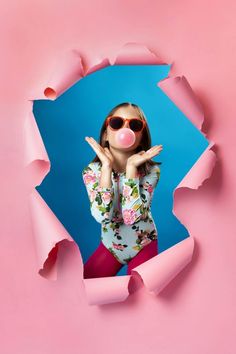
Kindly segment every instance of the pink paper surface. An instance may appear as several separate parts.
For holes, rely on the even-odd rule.
[[[1,352],[6,353],[116,353],[217,353],[235,353],[235,274],[236,265],[234,220],[235,200],[235,138],[234,75],[235,52],[233,42],[235,36],[234,17],[234,2],[215,2],[214,7],[204,2],[151,2],[148,7],[144,2],[113,3],[109,2],[78,3],[39,2],[32,4],[24,0],[19,4],[1,2],[1,48],[3,54],[0,58],[1,82],[1,213],[2,219],[1,246]],[[108,65],[121,64],[155,64],[172,63],[170,77],[159,83],[161,89],[207,137],[211,143],[173,192],[173,212],[189,231],[189,237],[135,269],[130,276],[83,281],[82,276],[83,267],[79,248],[35,189],[50,170],[50,162],[32,113],[32,99],[55,99],[78,80],[92,72]]]

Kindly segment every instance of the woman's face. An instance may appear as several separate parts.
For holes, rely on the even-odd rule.
[[[106,130],[104,133],[104,138],[109,141],[109,146],[115,149],[126,151],[131,151],[136,149],[140,143],[142,136],[142,131],[140,132],[135,132],[135,141],[133,145],[127,148],[128,147],[120,147],[116,141],[115,137],[118,130],[116,131],[112,130],[108,125]],[[136,111],[133,107],[122,107],[118,109],[113,114],[113,116],[118,116],[129,119],[134,118],[139,118],[139,117]],[[129,123],[127,120],[122,128],[129,128]]]

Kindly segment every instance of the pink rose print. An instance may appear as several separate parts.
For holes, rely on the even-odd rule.
[[[103,192],[102,197],[102,199],[105,204],[109,204],[111,200],[111,193],[109,192]]]
[[[124,250],[125,247],[123,245],[114,243],[113,241],[112,243],[114,248],[118,250]]]
[[[123,211],[123,217],[125,224],[129,224],[127,225],[133,224],[136,218],[136,215],[135,210],[131,209],[127,209]]]
[[[131,187],[126,185],[123,187],[123,196],[125,197],[129,197],[131,191]]]
[[[150,194],[153,192],[153,188],[152,185],[149,185],[148,189],[147,189]]]
[[[97,182],[96,181],[96,176],[94,172],[89,170],[83,175],[84,184],[85,183],[86,185],[92,182],[93,183]]]
[[[143,185],[143,188],[149,192],[151,194],[153,192],[153,188],[152,185],[147,182],[146,181]]]

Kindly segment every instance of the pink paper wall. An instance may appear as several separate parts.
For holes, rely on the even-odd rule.
[[[210,354],[235,354],[235,317],[236,311],[235,270],[236,262],[235,251],[236,241],[234,228],[235,212],[235,109],[233,104],[235,97],[234,83],[235,69],[235,6],[233,1],[218,1],[214,3],[199,1],[146,2],[142,1],[117,2],[109,1],[74,2],[70,1],[31,2],[22,0],[21,2],[0,2],[1,11],[0,102],[1,118],[0,122],[1,196],[0,200],[1,222],[0,273],[1,277],[1,318],[0,325],[1,353],[43,354],[62,353],[111,353]],[[190,265],[171,281],[158,296],[150,295],[142,286],[123,302],[111,304],[100,307],[88,305],[82,279],[82,267],[78,249],[72,242],[61,243],[57,280],[51,281],[38,274],[38,261],[29,203],[29,195],[40,180],[38,172],[25,167],[25,159],[35,152],[26,148],[25,122],[31,109],[33,99],[41,96],[63,52],[68,49],[76,48],[83,59],[84,66],[89,68],[107,58],[112,62],[127,41],[145,45],[165,62],[172,63],[171,76],[185,76],[201,101],[205,114],[203,129],[208,139],[215,142],[214,150],[218,158],[210,179],[206,179],[197,190],[187,190],[177,207],[182,221],[195,241],[194,254]],[[38,165],[41,171],[48,169],[43,161]]]

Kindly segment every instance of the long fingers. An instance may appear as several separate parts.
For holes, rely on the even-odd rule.
[[[91,137],[85,137],[85,139],[93,149],[95,151],[99,158],[102,156],[100,155],[104,155],[104,152],[102,147]]]
[[[102,151],[103,149],[100,144],[98,144],[96,140],[94,138],[90,137],[85,137],[85,140],[90,143],[91,147],[92,145],[93,147],[98,149]]]
[[[148,150],[146,151],[146,155],[148,158],[152,158],[153,157],[161,152],[163,148],[162,145],[157,145],[155,146],[154,146]]]
[[[97,150],[101,151],[103,150],[101,146],[96,142],[96,140],[91,137],[85,137],[85,140],[89,143],[91,147],[97,151]]]
[[[162,150],[163,148],[163,146],[161,145],[156,145],[152,147],[145,152],[153,152],[151,151],[159,149]]]

